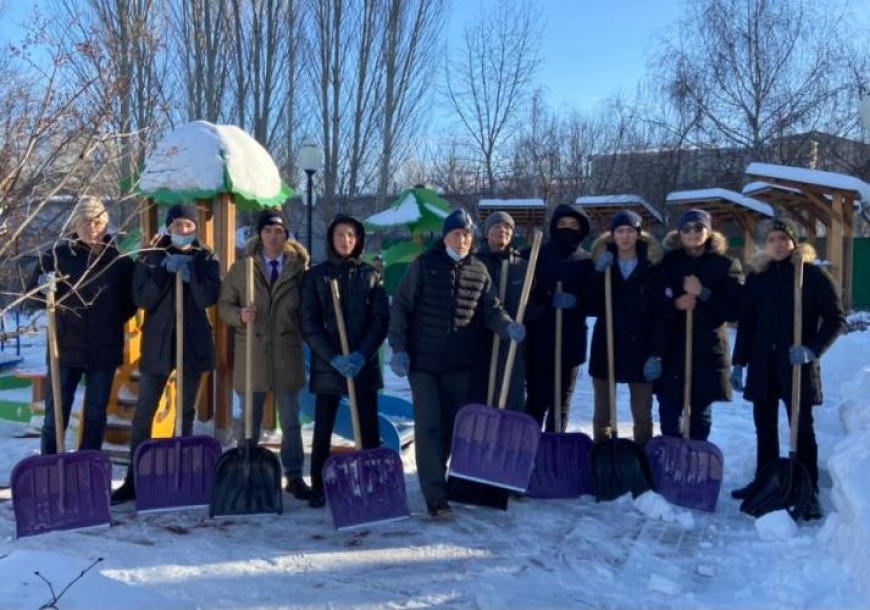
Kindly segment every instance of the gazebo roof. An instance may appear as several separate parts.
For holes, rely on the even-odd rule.
[[[837,190],[845,195],[851,195],[850,199],[870,202],[870,184],[852,176],[833,172],[755,162],[749,165],[744,173],[755,179],[780,185],[805,190],[816,191],[820,193],[829,193]]]
[[[600,227],[607,227],[612,216],[622,210],[631,209],[639,213],[647,224],[663,223],[664,221],[661,213],[641,196],[633,194],[621,194],[617,195],[583,196],[577,198],[574,203],[582,208],[594,223]]]
[[[539,198],[532,198],[528,199],[481,199],[478,203],[478,214],[482,222],[491,214],[497,211],[504,211],[509,213],[518,227],[543,227],[546,217],[546,204],[544,200]]]
[[[722,188],[711,188],[698,190],[677,191],[669,194],[666,199],[666,206],[698,207],[705,210],[715,217],[728,218],[728,219],[747,214],[762,218],[769,218],[775,215],[772,206],[735,191]]]

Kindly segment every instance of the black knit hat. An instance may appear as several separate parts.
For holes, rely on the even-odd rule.
[[[797,227],[789,220],[782,218],[774,218],[767,226],[764,233],[766,239],[771,232],[779,231],[786,234],[796,246],[799,243]]]
[[[286,235],[289,237],[289,231],[286,223],[283,217],[277,208],[267,208],[262,211],[258,219],[256,229],[258,237],[264,228],[271,225],[277,225],[283,227]]]
[[[462,209],[457,209],[452,212],[445,218],[442,233],[442,237],[445,236],[453,230],[458,229],[463,229],[474,232],[474,224],[468,213]]]
[[[693,223],[698,223],[708,230],[712,230],[712,219],[709,213],[703,210],[697,209],[691,209],[684,213],[680,218],[678,224],[678,229],[682,229],[686,224]]]
[[[188,219],[195,223],[198,222],[196,211],[193,206],[181,204],[172,205],[167,212],[165,223],[166,227],[170,226],[175,219]]]
[[[629,210],[622,210],[614,215],[611,220],[610,229],[612,233],[616,231],[616,229],[622,226],[628,226],[632,228],[637,232],[640,233],[642,229],[642,220],[641,216],[634,212]]]

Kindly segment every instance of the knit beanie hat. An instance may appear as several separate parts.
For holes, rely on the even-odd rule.
[[[167,212],[165,223],[166,227],[170,226],[175,219],[186,219],[190,220],[196,224],[198,221],[196,212],[192,205],[176,204],[171,206]]]
[[[500,223],[506,223],[513,231],[515,228],[515,224],[514,219],[506,212],[500,210],[489,215],[486,220],[484,226],[484,234],[488,234],[491,228]]]
[[[708,230],[712,230],[712,219],[709,213],[703,210],[695,209],[691,209],[684,213],[680,218],[678,224],[678,229],[682,229],[686,225],[690,223],[698,223]]]
[[[289,231],[283,217],[277,208],[263,210],[258,219],[256,230],[258,237],[266,226],[275,225],[283,227],[286,235],[289,236]]]
[[[798,243],[798,232],[796,226],[789,220],[782,218],[774,218],[768,225],[765,230],[765,240],[771,232],[777,231],[785,233],[796,246]]]
[[[95,219],[101,217],[108,222],[108,213],[100,198],[89,196],[80,197],[74,213],[74,218],[75,222],[86,220]]]
[[[461,209],[457,209],[452,212],[445,218],[442,233],[442,237],[456,229],[464,229],[470,231],[474,231],[474,224],[471,218],[465,210]]]
[[[629,210],[622,210],[614,215],[611,220],[610,229],[612,233],[616,231],[616,229],[622,226],[628,226],[636,230],[636,232],[640,233],[642,229],[642,220],[641,216],[634,212]]]

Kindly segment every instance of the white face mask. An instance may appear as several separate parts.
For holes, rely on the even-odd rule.
[[[458,262],[465,258],[466,255],[461,255],[450,247],[446,247],[446,251],[449,257],[453,260]]]
[[[178,247],[186,247],[192,245],[196,237],[196,234],[184,235],[178,235],[172,234],[171,237],[172,244]]]

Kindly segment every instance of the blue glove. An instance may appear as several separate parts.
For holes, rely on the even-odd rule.
[[[789,348],[789,357],[791,365],[804,365],[816,359],[816,354],[810,349],[801,345],[794,345]]]
[[[552,304],[554,308],[561,309],[571,309],[577,306],[577,299],[573,294],[562,292],[553,294]]]
[[[609,250],[605,250],[595,261],[595,270],[598,272],[603,272],[609,267],[613,265],[614,259],[613,253]]]
[[[180,273],[182,281],[189,282],[191,278],[191,270],[192,256],[181,254],[167,254],[164,258],[161,264],[169,273]]]
[[[394,374],[400,377],[404,377],[408,375],[410,364],[410,358],[407,352],[394,352],[389,363],[389,364]]]
[[[348,357],[340,354],[333,357],[330,361],[330,365],[334,368],[343,376],[347,377],[346,371],[348,366],[347,361]]]
[[[731,384],[733,389],[740,392],[744,391],[744,385],[743,381],[744,367],[739,365],[735,365],[732,367],[731,380]]]
[[[506,331],[507,339],[517,343],[521,343],[525,337],[526,331],[524,326],[516,322],[512,321],[507,325]]]
[[[346,363],[345,376],[353,378],[359,375],[366,362],[364,357],[358,352],[353,352],[348,356],[346,358]]]
[[[643,367],[644,378],[649,382],[655,381],[661,377],[662,373],[662,360],[658,357],[649,357],[646,361]]]

